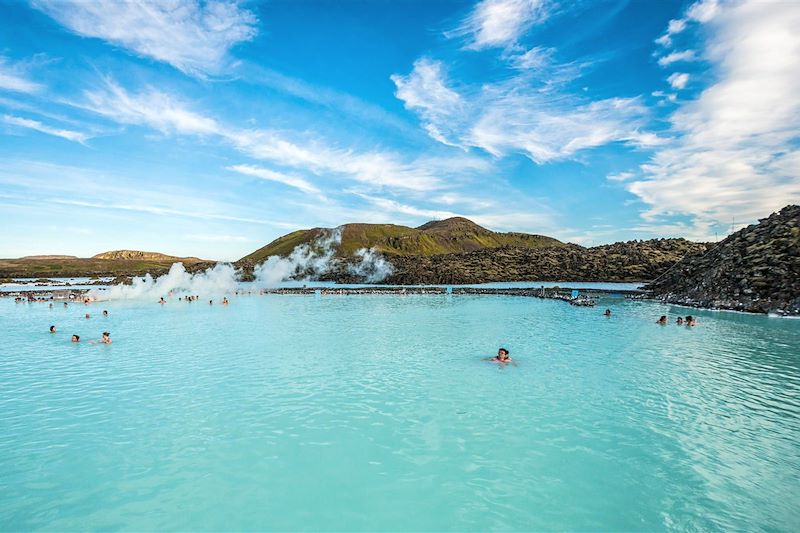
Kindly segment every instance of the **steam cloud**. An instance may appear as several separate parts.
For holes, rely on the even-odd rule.
[[[330,271],[336,249],[341,242],[342,228],[337,228],[318,238],[312,244],[304,244],[296,246],[289,256],[285,258],[278,256],[271,256],[265,261],[254,268],[254,275],[257,286],[274,287],[287,280],[296,279],[306,280],[316,278]]]
[[[358,263],[348,265],[348,271],[352,274],[363,278],[368,283],[377,283],[383,280],[394,272],[394,267],[378,252],[373,248],[361,248],[354,253],[360,259]]]
[[[234,293],[239,287],[239,271],[227,263],[220,263],[202,272],[189,274],[182,263],[174,263],[166,275],[154,279],[149,273],[143,277],[134,277],[131,285],[120,284],[104,290],[92,289],[87,295],[96,300],[133,299],[156,299],[169,296],[200,295],[204,298]],[[332,271],[340,260],[334,256],[342,240],[342,227],[327,231],[313,242],[297,246],[288,257],[272,256],[254,268],[255,284],[262,287],[275,287],[288,280],[312,280]],[[394,272],[392,265],[375,249],[361,248],[355,254],[356,262],[347,265],[347,272],[361,278],[368,283],[378,283]]]
[[[305,244],[297,246],[288,257],[272,256],[254,269],[256,284],[265,287],[274,287],[287,280],[312,280],[332,271],[337,265],[338,261],[334,254],[341,243],[342,235],[342,228],[336,228],[323,235],[310,244]],[[347,272],[362,278],[368,283],[376,283],[381,281],[393,272],[393,266],[375,250],[363,248],[354,253],[358,261],[347,265]]]
[[[87,294],[96,300],[160,298],[165,297],[171,292],[175,295],[201,295],[206,296],[223,295],[235,291],[238,285],[238,271],[231,265],[227,263],[219,263],[213,267],[201,272],[193,274],[188,273],[182,263],[174,263],[167,274],[154,279],[149,273],[142,277],[135,277],[131,285],[120,284],[104,290],[94,289]]]

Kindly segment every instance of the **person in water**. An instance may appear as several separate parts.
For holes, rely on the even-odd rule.
[[[509,351],[505,348],[500,347],[498,350],[497,356],[486,359],[489,361],[501,364],[506,364],[510,363],[516,366],[516,362],[509,356]]]
[[[229,303],[229,302],[227,298],[228,297],[223,297],[222,304],[224,305],[228,305]]]
[[[604,316],[608,317],[612,316],[610,315],[612,314],[610,309],[606,309],[603,314]]]
[[[49,329],[50,333],[56,333],[56,327],[53,325],[51,325]]]
[[[109,332],[103,332],[101,338],[100,343],[105,344],[107,345],[112,343]]]
[[[159,301],[160,304],[165,304],[166,302],[164,298],[162,296]]]
[[[90,314],[88,313],[85,314],[85,319],[90,319]]]
[[[78,343],[80,339],[79,335],[77,335],[73,334],[71,338],[71,342],[74,343]]]
[[[106,317],[108,316],[108,312],[107,310],[103,310],[103,316]]]
[[[684,319],[683,318],[679,316],[676,321],[676,324],[680,326],[683,325],[684,321]]]
[[[662,315],[656,322],[657,324],[662,325],[666,325],[667,323],[667,317],[666,315]]]
[[[696,320],[692,315],[688,315],[687,317],[686,315],[685,321],[686,325],[692,327],[696,325]]]

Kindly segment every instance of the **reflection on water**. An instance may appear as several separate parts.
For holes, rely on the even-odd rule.
[[[113,302],[65,308],[0,300],[0,330],[6,333],[0,357],[0,530],[134,529],[227,530],[262,529],[355,530],[785,530],[800,530],[796,503],[800,465],[800,322],[732,313],[713,313],[609,297],[593,309],[528,298],[453,296],[258,296],[231,298],[231,306],[198,303]],[[503,369],[481,360],[506,345],[520,365]],[[699,315],[696,328],[655,325],[657,316]],[[88,345],[106,329],[112,333],[112,346]],[[82,335],[78,346],[68,342],[71,332]],[[46,333],[50,323],[60,328],[56,336]],[[614,311],[610,319],[600,315],[606,306]]]

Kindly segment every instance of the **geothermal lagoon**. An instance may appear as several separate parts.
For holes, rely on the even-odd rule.
[[[0,297],[0,328],[5,334],[0,360],[0,530],[71,530],[546,530],[659,531],[712,530],[791,531],[800,528],[797,500],[800,465],[800,321],[728,312],[711,312],[604,295],[592,309],[529,297],[453,295],[262,295],[250,285],[250,294],[234,294],[223,270],[192,279],[191,292],[201,296],[197,302],[180,301],[180,282],[163,306],[156,302],[169,291],[166,281],[104,291],[107,299],[91,303],[19,303]],[[500,366],[483,360],[506,346],[519,366]],[[700,317],[695,328],[674,325],[675,317],[690,314]],[[114,343],[108,346],[88,344],[110,330]],[[666,327],[653,323],[663,313],[671,320]],[[72,333],[81,334],[81,343],[70,343]]]

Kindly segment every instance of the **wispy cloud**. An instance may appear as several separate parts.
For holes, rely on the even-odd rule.
[[[446,35],[464,37],[467,41],[466,47],[470,49],[479,50],[484,48],[505,47],[513,44],[532,26],[545,20],[549,14],[547,2],[543,0],[481,0],[462,22],[460,26]]]
[[[659,216],[678,213],[692,216],[696,225],[705,227],[712,222],[729,224],[732,218],[752,220],[792,202],[800,201],[800,153],[797,142],[800,137],[800,77],[796,74],[800,59],[800,4],[789,2],[742,2],[721,6],[713,2],[704,1],[689,7],[694,20],[707,22],[704,56],[711,62],[715,81],[694,100],[681,104],[671,117],[672,138],[669,144],[658,150],[647,164],[642,166],[646,178],[629,184],[628,189],[651,207],[643,215],[654,224]]]
[[[611,174],[606,176],[607,179],[611,181],[616,181],[620,182],[623,181],[627,181],[636,175],[632,172],[619,172],[621,173]]]
[[[713,19],[719,11],[720,5],[719,0],[699,0],[690,6],[683,18],[670,20],[666,30],[656,41],[659,45],[666,47],[672,46],[674,36],[684,31],[688,26],[690,22],[706,23]]]
[[[308,181],[302,178],[288,175],[268,169],[251,165],[240,164],[227,167],[227,169],[238,173],[270,181],[281,183],[308,193],[318,194],[320,190]]]
[[[694,50],[685,50],[683,51],[672,52],[658,59],[658,64],[663,67],[665,67],[679,61],[694,61],[698,59],[696,54]]]
[[[534,74],[526,73],[501,82],[484,84],[477,88],[465,86],[460,94],[450,87],[444,77],[444,66],[439,62],[420,60],[415,63],[411,73],[405,76],[395,75],[391,77],[398,89],[396,95],[403,100],[406,106],[419,114],[424,127],[434,139],[447,144],[477,147],[497,156],[519,151],[539,163],[571,157],[581,150],[619,141],[637,145],[652,144],[658,138],[642,133],[647,109],[638,98],[615,98],[592,101],[557,90],[543,82]]]
[[[251,129],[232,126],[193,110],[190,105],[167,93],[150,88],[138,93],[131,93],[111,80],[106,80],[105,86],[85,92],[85,101],[72,104],[123,124],[146,126],[166,134],[213,136],[221,138],[241,152],[255,159],[270,161],[279,165],[317,174],[332,174],[376,187],[386,187],[420,191],[436,190],[444,186],[441,173],[448,166],[441,164],[436,168],[431,167],[429,159],[409,160],[392,151],[361,151],[333,146],[309,134],[256,128]],[[451,164],[456,168],[463,168],[464,160],[473,161],[474,156],[454,157]]]
[[[191,74],[203,74],[216,73],[224,66],[229,50],[237,44],[252,39],[256,33],[256,17],[252,12],[239,6],[238,2],[223,0],[189,1],[169,0],[136,0],[101,2],[74,0],[34,0],[33,5],[53,18],[68,29],[82,36],[98,38],[123,47],[139,55],[170,64],[182,71]]]
[[[4,115],[2,118],[3,122],[16,126],[41,132],[46,134],[63,138],[74,142],[83,143],[89,138],[87,134],[75,131],[53,127],[45,124],[39,121],[11,115]]]
[[[39,83],[30,80],[26,75],[21,65],[16,63],[12,63],[2,56],[0,56],[0,90],[10,91],[24,93],[34,93],[42,90],[44,86]]]
[[[667,80],[673,89],[680,90],[685,88],[689,80],[689,74],[676,72],[670,75]]]

